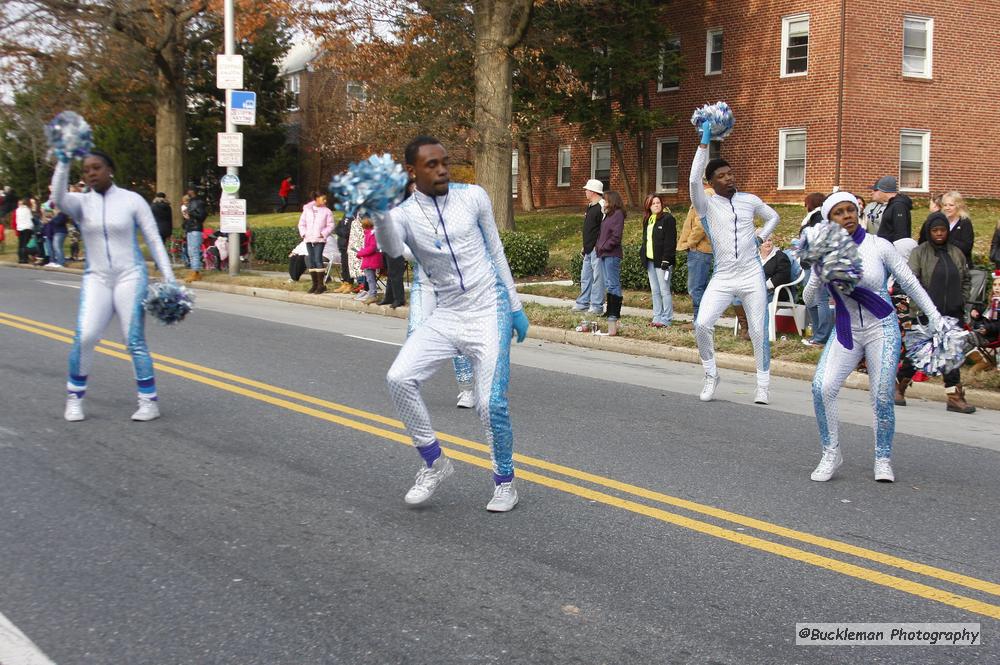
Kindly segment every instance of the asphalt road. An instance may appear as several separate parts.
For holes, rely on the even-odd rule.
[[[454,408],[455,384],[446,367],[424,386],[424,395],[457,471],[424,508],[412,509],[401,501],[420,465],[389,405],[383,377],[406,333],[401,320],[201,291],[198,310],[176,329],[147,324],[164,417],[151,423],[133,423],[134,385],[116,325],[110,326],[91,374],[84,423],[62,420],[68,340],[75,320],[79,276],[0,267],[0,612],[54,662],[114,664],[498,663],[1000,663],[1000,468],[999,413],[947,414],[942,404],[916,401],[898,412],[894,486],[872,481],[872,436],[866,392],[843,392],[845,465],[831,483],[809,481],[819,450],[807,382],[775,378],[770,407],[752,406],[752,376],[725,370],[717,402],[699,403],[700,367],[531,341],[514,349],[510,395],[522,503],[510,514],[488,514],[484,508],[492,490],[487,451],[475,413]],[[980,623],[981,646],[796,646],[796,622]],[[0,621],[0,664],[4,660],[4,625]]]

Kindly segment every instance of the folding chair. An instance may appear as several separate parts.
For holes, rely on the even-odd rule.
[[[971,288],[969,301],[966,305],[966,320],[971,322],[965,326],[970,332],[970,338],[975,346],[966,354],[967,358],[977,353],[995,370],[998,366],[998,352],[1000,352],[1000,341],[991,342],[972,330],[970,313],[973,308],[981,312],[985,312],[989,305],[990,295],[992,291],[992,272],[984,270],[972,269],[970,273]]]
[[[790,318],[794,324],[797,335],[801,335],[805,327],[806,317],[806,306],[796,302],[797,294],[797,285],[803,281],[808,273],[802,269],[796,258],[790,256],[792,282],[776,287],[771,300],[768,304],[768,322],[769,338],[772,343],[777,339],[777,316]]]

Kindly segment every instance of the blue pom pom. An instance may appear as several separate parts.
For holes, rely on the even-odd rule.
[[[961,366],[964,362],[969,341],[968,331],[963,329],[955,318],[943,317],[940,328],[934,329],[926,325],[916,325],[906,332],[905,339],[906,352],[915,367],[927,374],[932,376],[946,373]]]
[[[344,211],[347,216],[357,215],[363,217],[383,214],[402,201],[409,179],[403,168],[386,153],[381,156],[373,155],[364,161],[351,164],[346,173],[334,176],[329,185],[329,191],[337,201],[336,207]]]
[[[173,282],[160,282],[151,284],[148,288],[147,296],[143,301],[143,308],[163,324],[168,325],[175,324],[180,321],[194,308],[194,293],[184,286]]]
[[[50,148],[50,153],[63,162],[69,162],[73,157],[82,158],[93,149],[93,140],[91,128],[79,114],[71,111],[62,111],[45,126],[45,135]]]
[[[702,124],[706,121],[712,122],[712,139],[723,139],[729,135],[733,129],[735,120],[732,111],[727,103],[723,101],[709,105],[707,104],[695,110],[691,121],[700,134]]]
[[[862,262],[857,245],[848,233],[839,225],[831,222],[824,222],[805,229],[800,238],[793,241],[791,253],[797,258],[801,265],[811,265],[818,273],[822,281],[847,296],[852,292],[863,275]]]

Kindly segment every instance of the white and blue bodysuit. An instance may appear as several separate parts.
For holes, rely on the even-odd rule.
[[[708,147],[698,146],[689,177],[690,197],[711,243],[714,257],[714,271],[701,301],[695,327],[698,349],[706,375],[717,376],[714,348],[714,324],[736,296],[743,302],[756,361],[758,386],[766,388],[769,384],[770,347],[767,326],[767,299],[764,273],[758,250],[759,242],[770,236],[779,221],[778,213],[753,194],[738,192],[729,198],[716,194],[706,195],[701,177],[709,160]],[[754,222],[756,216],[765,220],[759,231]]]
[[[522,309],[497,230],[489,197],[480,186],[451,184],[447,196],[430,197],[418,191],[375,223],[379,247],[392,257],[402,256],[407,245],[422,268],[436,301],[433,311],[409,336],[387,375],[391,398],[414,443],[427,462],[439,453],[439,445],[419,390],[421,383],[431,376],[441,362],[462,354],[471,361],[475,384],[476,407],[491,447],[494,479],[497,484],[513,480],[513,441],[507,398],[513,313]]]
[[[436,307],[436,298],[433,288],[429,283],[425,273],[408,249],[404,253],[404,258],[411,262],[413,269],[413,277],[410,289],[410,304],[407,325],[407,336],[411,335],[430,315]],[[453,358],[453,365],[458,386],[461,391],[474,391],[472,363],[466,356],[458,355]]]
[[[139,245],[137,229],[141,231],[158,269],[166,281],[174,281],[172,269],[149,205],[139,194],[113,185],[104,192],[68,193],[69,164],[59,162],[56,167],[52,181],[52,195],[57,206],[76,221],[86,247],[86,257],[76,329],[69,359],[68,393],[83,398],[96,345],[113,315],[117,315],[131,357],[140,399],[156,400],[156,391],[152,361],[145,341],[143,300],[147,291],[148,275],[145,260]]]
[[[863,357],[866,361],[874,417],[875,459],[887,459],[891,456],[895,425],[894,404],[894,387],[901,343],[898,321],[888,293],[887,280],[891,273],[899,285],[924,312],[938,312],[929,297],[909,268],[906,262],[889,241],[866,233],[859,227],[855,237],[863,237],[858,247],[863,265],[863,276],[857,285],[875,293],[886,302],[888,315],[881,319],[851,297],[839,297],[838,314],[843,321],[836,334],[831,335],[820,358],[812,385],[814,405],[822,448],[831,451],[839,447],[837,396],[845,380]],[[814,269],[802,295],[807,306],[815,304],[820,278]],[[846,334],[848,314],[850,334]]]

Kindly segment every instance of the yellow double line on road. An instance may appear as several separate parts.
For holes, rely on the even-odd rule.
[[[760,520],[525,455],[515,454],[520,479],[718,538],[996,619],[1000,619],[1000,606],[907,579],[692,518],[649,505],[525,469],[531,467],[656,503],[673,507],[795,541],[917,574],[991,595],[1000,597],[1000,584],[984,580]],[[153,354],[157,371],[175,375],[222,390],[407,445],[411,443],[398,420],[160,354]],[[0,311],[0,324],[62,342],[71,344],[71,330]],[[441,442],[489,455],[489,448],[484,444],[439,432]],[[452,458],[483,468],[492,468],[489,459],[449,447],[447,451]],[[99,353],[127,361],[131,360],[123,345],[103,340],[96,349]]]

